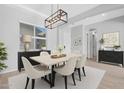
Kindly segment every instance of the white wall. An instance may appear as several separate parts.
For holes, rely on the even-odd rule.
[[[47,49],[50,50],[55,50],[57,45],[57,30],[55,29],[51,29],[53,30],[49,30],[47,33]]]
[[[60,27],[59,28],[59,39],[60,37],[59,41],[60,39],[59,43],[65,45],[66,49],[65,47],[65,52],[68,52],[66,53],[71,52],[71,30],[69,24],[66,24]]]
[[[98,46],[97,44],[97,50],[99,50],[100,46],[99,41],[102,37],[103,32],[104,33],[115,32],[119,32],[120,34],[120,45],[122,50],[124,50],[124,35],[123,37],[124,33],[124,23],[114,21],[110,20],[112,21],[107,21],[95,24],[90,25],[86,27],[86,31],[87,31],[92,28],[96,28],[97,34],[97,42]]]
[[[80,51],[78,52],[82,53],[82,28],[83,30],[82,25],[77,25],[79,26],[75,26],[71,28],[71,52]],[[75,46],[76,41],[77,43]],[[78,41],[81,40],[81,42]]]
[[[86,34],[87,36],[85,28],[89,25],[105,21],[106,20],[107,20],[117,17],[124,15],[124,8],[121,9],[119,9],[108,12],[101,14],[99,14],[95,16],[89,17],[85,19],[83,19],[79,21],[72,24],[70,23],[71,24],[66,24],[60,28],[61,32],[65,33],[63,34],[64,35],[60,37],[63,38],[60,40],[64,40],[62,42],[65,46],[66,44],[67,49],[66,47],[66,51],[71,52],[71,30],[70,29],[75,26],[82,25],[83,27],[82,33],[83,39],[82,37],[83,44],[82,48],[83,50],[83,54],[87,55],[87,38]]]
[[[33,24],[40,25],[44,25],[41,23],[44,23],[44,18],[43,20],[42,16],[38,15],[37,14],[30,11],[26,10],[23,8],[17,7],[13,5],[0,5],[0,41],[3,41],[5,44],[7,48],[8,56],[8,60],[6,60],[6,65],[7,63],[8,68],[1,73],[12,71],[17,69],[17,53],[19,50],[19,21],[22,21],[27,22]],[[54,47],[52,47],[54,43],[55,42],[56,42],[55,38],[54,38],[56,35],[54,31],[49,32],[51,33],[48,32],[48,43],[47,41],[49,48],[50,49]]]
[[[8,67],[4,72],[10,71],[16,69],[17,69],[17,53],[19,50],[19,22],[20,20],[26,22],[38,25],[42,25],[43,22],[44,24],[44,18],[41,18],[43,17],[39,15],[34,12],[29,11],[24,9],[24,8],[17,7],[13,5],[0,5],[0,29],[1,27],[0,34],[0,40],[4,42],[7,47],[8,55],[8,60],[6,62],[8,66]],[[110,19],[115,17],[124,15],[124,9],[119,9],[117,12],[117,10],[106,13],[105,17],[100,14],[101,15],[95,15],[97,16],[90,17],[86,19],[83,19],[79,22],[75,22],[75,24],[66,24],[60,27],[59,28],[59,43],[63,43],[66,47],[66,52],[71,52],[71,31],[70,29],[74,26],[78,25],[82,25],[83,27],[83,34],[82,32],[83,38],[83,45],[82,50],[83,48],[83,53],[86,53],[86,34],[85,27],[88,25],[99,22]],[[57,45],[57,30],[55,29],[51,31],[48,31],[47,34],[47,39],[48,49],[55,49]]]

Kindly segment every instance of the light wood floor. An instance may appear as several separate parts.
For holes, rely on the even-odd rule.
[[[100,69],[106,70],[106,72],[101,82],[98,87],[98,89],[124,89],[124,68],[120,67],[121,66],[116,66],[107,64],[99,63],[92,61],[88,61],[86,65],[89,66]],[[14,72],[2,75],[0,75],[0,88],[3,89],[9,88],[8,85],[8,78],[15,75],[19,74],[18,71],[16,71]]]
[[[100,69],[106,70],[106,72],[101,82],[98,87],[100,89],[124,89],[124,68],[120,67],[122,66],[116,66],[107,64],[92,62],[87,62],[87,65],[93,67]]]

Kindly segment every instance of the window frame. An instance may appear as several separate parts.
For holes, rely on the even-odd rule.
[[[33,27],[33,36],[32,35],[33,43],[34,45],[33,45],[33,49],[30,49],[30,50],[40,50],[40,49],[36,49],[36,39],[40,39],[40,40],[46,40],[46,49],[47,49],[47,46],[48,44],[47,44],[47,31],[46,31],[46,37],[38,37],[38,36],[36,36],[36,27],[41,27],[42,28],[42,27],[44,28],[44,26],[41,25],[31,24],[32,23],[24,22],[24,21],[19,21],[19,50],[23,50],[23,49],[21,49],[21,46],[20,46],[22,42],[21,42],[20,37],[21,37],[21,30],[20,30],[20,24],[25,24],[25,25],[28,25]],[[41,49],[42,49],[42,48]]]

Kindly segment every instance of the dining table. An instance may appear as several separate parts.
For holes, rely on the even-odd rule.
[[[51,88],[54,86],[54,81],[53,83],[54,79],[54,74],[53,76],[54,71],[53,73],[55,65],[65,62],[68,62],[69,59],[73,57],[81,57],[81,54],[69,53],[67,54],[65,54],[65,56],[57,58],[53,58],[53,56],[52,58],[53,54],[51,55],[43,55],[30,57],[30,59],[31,59],[37,62],[49,67],[50,65],[51,67],[51,74],[49,83]],[[47,81],[48,83],[48,80]]]

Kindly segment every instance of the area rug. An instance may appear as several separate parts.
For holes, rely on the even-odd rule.
[[[86,66],[85,69],[86,73],[86,77],[84,77],[83,73],[81,70],[82,74],[81,72],[82,81],[79,81],[79,77],[77,72],[75,72],[75,76],[76,86],[73,85],[73,81],[71,76],[68,77],[68,88],[71,89],[96,89],[99,85],[106,71],[105,70],[97,69],[92,67]],[[23,72],[23,74],[21,74],[11,77],[8,79],[9,83],[9,88],[12,89],[24,89],[26,82],[26,76]],[[61,75],[57,74],[56,75],[55,86],[51,89],[63,89],[65,88],[64,79]],[[50,89],[50,88],[49,84],[44,81],[45,80],[37,79],[35,83],[35,89]],[[32,88],[31,87],[31,79],[28,86],[28,89]]]

